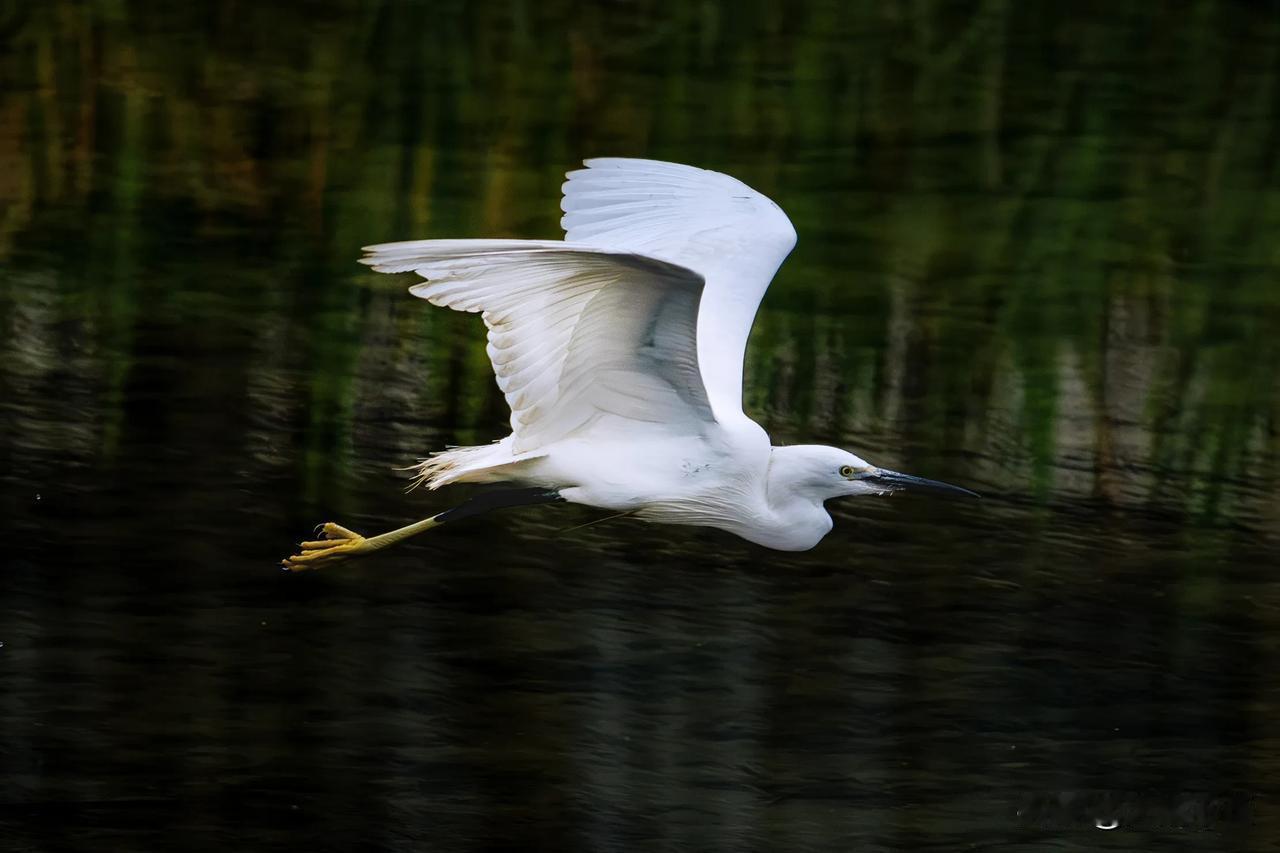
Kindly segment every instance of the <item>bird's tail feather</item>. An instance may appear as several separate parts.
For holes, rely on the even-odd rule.
[[[425,485],[429,489],[434,490],[455,482],[489,483],[519,479],[515,467],[542,454],[512,454],[508,438],[488,445],[454,447],[434,453],[407,469],[416,473],[409,489]]]

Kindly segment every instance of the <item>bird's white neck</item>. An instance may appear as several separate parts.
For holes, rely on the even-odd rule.
[[[806,455],[804,447],[773,447],[766,477],[766,496],[773,528],[765,545],[786,550],[807,550],[817,544],[832,528],[833,522],[823,503],[831,495],[823,492],[821,482],[814,476],[813,461]]]
[[[824,501],[836,495],[831,490],[832,479],[827,471],[828,465],[814,459],[813,446],[773,446],[767,473],[767,494],[770,505],[776,508],[793,504],[797,501],[821,507]]]

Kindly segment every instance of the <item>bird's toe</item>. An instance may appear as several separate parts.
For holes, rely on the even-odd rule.
[[[318,527],[325,538],[300,542],[300,552],[282,560],[282,567],[293,572],[320,568],[331,563],[342,561],[362,550],[366,544],[365,537],[339,525],[329,522]]]

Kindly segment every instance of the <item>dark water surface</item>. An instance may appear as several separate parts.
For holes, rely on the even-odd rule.
[[[917,850],[1280,849],[1280,11],[1275,2],[740,4],[345,3],[180,5],[50,2],[11,5],[0,17],[0,775],[0,850]],[[791,214],[801,240],[766,299],[748,352],[746,405],[778,441],[839,443],[879,464],[977,488],[981,503],[917,497],[839,503],[834,533],[809,554],[775,554],[717,532],[610,522],[566,533],[597,514],[553,506],[461,523],[345,569],[288,577],[275,564],[314,523],[329,517],[370,533],[453,505],[466,491],[403,494],[399,466],[439,447],[500,437],[506,420],[475,318],[433,309],[353,262],[364,243],[428,236],[556,237],[561,173],[591,154],[651,155],[725,170],[772,196]]]

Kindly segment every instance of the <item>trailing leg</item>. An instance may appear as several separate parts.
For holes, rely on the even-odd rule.
[[[563,501],[558,492],[542,488],[525,488],[489,492],[471,499],[458,506],[400,528],[372,537],[366,537],[332,522],[321,525],[321,539],[300,542],[300,552],[283,560],[282,565],[286,570],[297,571],[316,569],[357,556],[362,556],[395,544],[405,539],[444,524],[498,509],[520,506]]]

